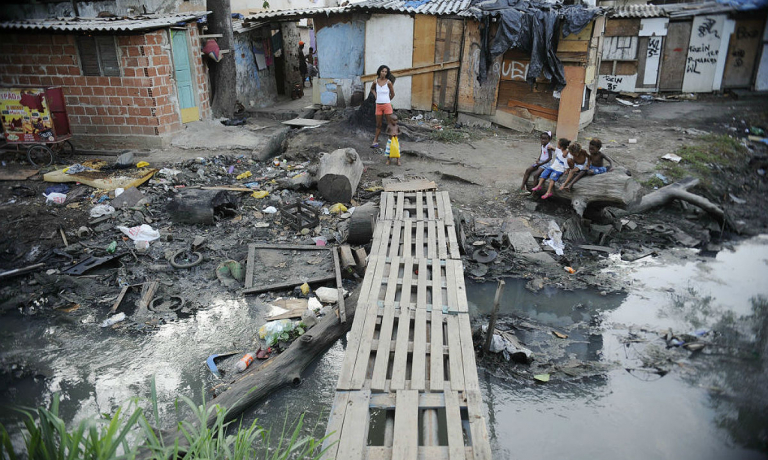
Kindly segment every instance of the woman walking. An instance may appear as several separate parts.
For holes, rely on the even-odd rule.
[[[395,95],[393,86],[394,76],[391,75],[389,67],[385,65],[381,65],[377,71],[377,78],[371,86],[371,93],[376,96],[376,107],[375,111],[376,121],[376,127],[375,136],[371,148],[379,148],[378,138],[381,132],[382,122],[382,116],[386,116],[388,125],[390,124],[390,117],[393,113],[391,102]]]

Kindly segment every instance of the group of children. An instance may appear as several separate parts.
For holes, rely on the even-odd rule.
[[[546,179],[550,179],[546,193],[540,198],[547,199],[552,196],[555,184],[561,176],[568,172],[566,179],[558,190],[571,190],[574,184],[584,176],[602,174],[611,170],[613,166],[611,159],[601,152],[602,142],[594,137],[589,143],[588,152],[584,150],[580,144],[564,138],[559,139],[556,147],[551,144],[552,137],[550,132],[545,132],[540,134],[541,146],[541,152],[535,162],[525,170],[521,190],[527,192],[526,185],[530,176],[538,183],[530,190],[534,192],[541,190]],[[604,166],[607,160],[608,166]]]

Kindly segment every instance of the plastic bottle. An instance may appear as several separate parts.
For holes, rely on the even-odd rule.
[[[247,353],[236,363],[235,368],[236,372],[242,372],[246,370],[250,365],[253,361],[254,359],[253,355],[249,353]]]
[[[108,245],[107,250],[106,248],[107,253],[112,254],[116,252],[117,244],[117,243],[115,240]]]

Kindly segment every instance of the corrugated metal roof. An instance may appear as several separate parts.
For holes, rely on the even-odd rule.
[[[684,3],[663,5],[663,8],[670,18],[678,18],[703,15],[728,13],[737,10],[733,6],[725,5],[712,1],[710,2],[690,4],[692,3]]]
[[[614,8],[610,13],[610,17],[619,18],[646,18],[665,17],[667,15],[662,6],[649,4],[647,5],[628,5]]]
[[[368,0],[359,3],[351,4],[350,8],[356,10],[381,10],[397,12],[436,15],[456,15],[465,11],[471,4],[471,0]]]
[[[316,15],[322,14],[343,13],[349,11],[349,6],[343,7],[327,7],[315,8],[295,9],[268,11],[252,11],[249,15],[245,16],[245,20],[248,21],[264,19],[272,19],[276,20],[283,19],[297,19],[309,17]]]
[[[160,15],[150,14],[133,17],[89,18],[76,17],[6,21],[0,22],[0,30],[38,30],[84,32],[110,32],[129,31],[150,30],[167,27],[178,23],[191,21],[206,16],[211,12],[202,11],[185,13]]]

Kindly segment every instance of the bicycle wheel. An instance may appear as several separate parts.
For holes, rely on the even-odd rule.
[[[27,157],[30,163],[35,166],[42,167],[48,166],[53,163],[54,155],[51,149],[44,145],[32,145],[27,151]]]
[[[63,156],[69,156],[75,154],[75,148],[73,144],[68,140],[57,144],[56,145],[56,149],[57,153]]]

